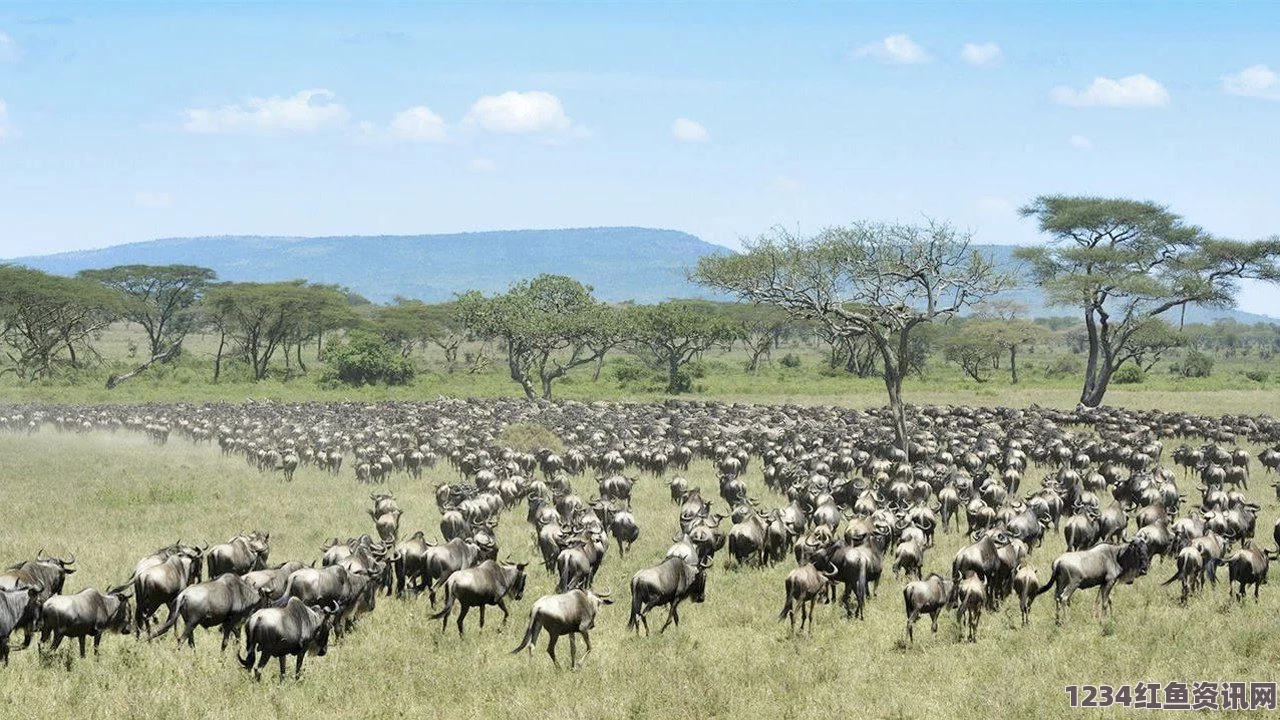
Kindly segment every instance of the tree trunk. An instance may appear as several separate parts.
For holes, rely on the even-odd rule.
[[[597,358],[594,367],[592,378],[592,383],[598,382],[603,368],[605,357],[605,353],[601,353]]]
[[[894,428],[896,444],[904,453],[908,453],[909,434],[908,436],[905,406],[902,399],[902,374],[886,360],[886,366],[883,375],[889,398],[889,405]]]
[[[219,343],[215,358],[215,364],[213,382],[216,383],[220,380],[220,374],[221,366],[225,344],[225,330],[220,330],[220,334]]]
[[[1101,364],[1096,377],[1092,378],[1086,378],[1086,383],[1080,401],[1085,407],[1094,408],[1101,404],[1113,372],[1109,362]]]
[[[1010,353],[1009,364],[1011,372],[1011,384],[1017,384],[1019,380],[1017,368],[1017,345],[1013,344],[1010,348]]]
[[[670,394],[678,394],[679,390],[678,385],[678,380],[679,368],[678,357],[674,354],[670,354],[667,359],[668,363],[668,381],[667,392]]]
[[[305,374],[308,370],[303,361],[302,353],[303,343],[300,339],[296,349],[296,358],[297,364],[301,372]]]
[[[323,360],[322,343],[323,336],[323,332],[319,332],[316,337],[316,361],[319,362]]]

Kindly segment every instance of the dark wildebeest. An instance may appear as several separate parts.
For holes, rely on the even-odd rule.
[[[136,603],[134,625],[138,630],[138,639],[150,631],[151,621],[156,611],[163,606],[169,606],[169,612],[173,612],[172,604],[180,592],[188,586],[201,580],[201,551],[197,548],[190,551],[185,551],[172,555],[163,562],[146,569],[133,578],[134,596]]]
[[[160,636],[175,626],[180,616],[185,623],[184,629],[176,636],[179,645],[185,640],[190,647],[194,647],[194,631],[196,627],[210,628],[220,625],[222,633],[221,648],[224,652],[233,632],[238,637],[240,625],[263,601],[262,595],[255,585],[243,577],[232,573],[225,573],[210,581],[189,586],[178,594],[172,609],[163,625],[150,636],[150,640]]]
[[[758,566],[763,566],[765,560],[766,518],[753,509],[748,509],[746,517],[732,526],[728,532],[727,541],[730,554],[737,564],[741,565],[754,558]]]
[[[29,632],[38,615],[41,604],[38,597],[43,588],[20,585],[13,589],[0,590],[0,661],[7,666],[9,661],[9,638],[13,631],[21,627]]]
[[[237,658],[246,670],[252,669],[256,680],[260,680],[262,669],[272,656],[278,658],[281,680],[285,673],[285,658],[289,655],[296,655],[295,679],[300,677],[304,658],[308,651],[313,648],[318,656],[324,656],[327,652],[329,636],[333,624],[332,616],[339,610],[336,603],[325,609],[311,608],[297,598],[290,598],[284,607],[265,608],[257,611],[249,619],[245,626],[246,648],[247,657]],[[261,659],[255,657],[261,651]]]
[[[908,642],[914,643],[914,625],[921,615],[926,614],[930,615],[932,632],[936,634],[939,614],[949,601],[953,593],[954,586],[951,581],[935,573],[931,573],[927,578],[910,582],[903,590],[904,603],[907,616],[906,631]]]
[[[846,612],[846,618],[864,619],[864,608],[871,589],[877,586],[883,569],[883,548],[880,544],[887,535],[880,533],[875,533],[868,536],[863,543],[839,548],[828,558],[822,553],[815,554],[815,561],[822,559],[828,561],[834,570],[825,574],[831,579],[841,582],[845,586],[840,600]],[[855,596],[857,601],[856,610],[850,603],[851,596]]]
[[[624,557],[632,544],[640,537],[640,530],[634,516],[629,509],[623,509],[615,513],[610,524],[610,531],[617,542],[620,557]]]
[[[79,657],[85,658],[85,641],[88,636],[94,637],[94,651],[96,656],[103,632],[118,628],[123,635],[132,633],[130,622],[128,585],[123,585],[103,593],[93,588],[87,588],[74,595],[56,595],[45,601],[41,613],[41,645],[52,638],[51,650],[57,650],[63,638],[68,637],[79,638]]]
[[[485,624],[485,610],[488,605],[496,605],[503,613],[502,625],[506,624],[509,614],[504,599],[509,595],[518,602],[522,597],[526,581],[525,563],[513,564],[488,560],[478,566],[457,571],[444,583],[444,604],[442,610],[429,618],[442,620],[442,632],[446,631],[450,614],[456,601],[459,605],[457,624],[459,635],[463,634],[464,620],[471,607],[479,607],[481,629]]]
[[[1254,586],[1255,603],[1259,599],[1260,586],[1267,583],[1269,560],[1273,558],[1273,554],[1254,545],[1252,541],[1246,540],[1241,548],[1224,560],[1229,572],[1229,591],[1234,590],[1231,586],[1238,583],[1239,587],[1238,592],[1233,592],[1239,601],[1243,602],[1248,584]]]
[[[556,667],[560,668],[555,650],[559,636],[570,635],[571,669],[578,667],[576,652],[576,635],[582,635],[586,648],[582,658],[583,662],[591,650],[589,631],[593,628],[600,606],[613,603],[608,594],[598,595],[590,591],[575,589],[566,593],[544,596],[535,602],[531,610],[529,625],[521,643],[511,654],[528,648],[531,656],[541,630],[545,628],[549,637],[547,651]]]
[[[282,595],[287,585],[288,578],[292,573],[305,567],[303,563],[296,561],[290,561],[282,564],[274,568],[254,571],[244,574],[244,579],[254,586],[267,601],[275,601]]]
[[[649,632],[646,615],[653,608],[664,605],[669,607],[668,617],[659,632],[663,632],[672,623],[679,624],[678,605],[687,598],[698,604],[705,600],[706,571],[712,562],[707,558],[692,564],[680,557],[668,557],[659,565],[641,570],[634,574],[631,583],[632,600],[628,628],[638,632],[642,623],[648,636]]]
[[[436,600],[436,590],[446,582],[455,572],[472,567],[476,564],[480,551],[479,546],[462,538],[455,538],[445,543],[429,547],[425,554],[422,572],[418,576],[419,582],[415,589],[419,593],[424,587],[428,590],[430,602],[434,607]],[[406,578],[416,577],[406,565]]]
[[[976,632],[983,607],[987,602],[986,586],[982,577],[974,571],[969,571],[957,587],[954,595],[953,606],[956,610],[956,618],[961,630],[962,638],[967,623],[968,629],[968,638],[970,642],[976,642]]]
[[[1103,614],[1108,613],[1110,608],[1110,594],[1115,584],[1121,581],[1131,585],[1135,578],[1146,573],[1149,567],[1149,557],[1144,540],[1136,539],[1123,544],[1099,543],[1089,550],[1065,552],[1053,561],[1049,580],[1036,591],[1037,597],[1056,585],[1055,602],[1055,621],[1060,624],[1064,610],[1067,606],[1073,593],[1078,589],[1099,588],[1098,600]]]
[[[1204,558],[1199,549],[1191,544],[1179,550],[1175,557],[1177,569],[1173,575],[1160,585],[1165,586],[1171,584],[1175,581],[1181,580],[1181,592],[1180,603],[1185,604],[1189,596],[1198,591],[1204,584]]]
[[[36,615],[39,616],[39,609],[48,598],[61,593],[66,576],[76,571],[72,566],[76,560],[73,554],[69,560],[53,557],[45,557],[41,549],[35,561],[24,561],[9,567],[0,577],[0,590],[11,590],[21,587],[32,587],[39,588],[36,597]],[[36,623],[23,623],[22,627],[24,631],[23,648],[29,647],[36,628]]]
[[[213,578],[228,573],[240,575],[265,568],[269,552],[269,533],[257,531],[250,534],[242,534],[230,539],[227,543],[216,545],[208,549],[204,554],[209,577]]]
[[[590,589],[593,585],[595,576],[607,550],[605,537],[602,533],[591,532],[562,539],[561,545],[562,549],[556,558],[557,592],[563,592],[578,587]]]
[[[796,631],[795,607],[799,606],[800,616],[800,631],[804,633],[807,622],[809,635],[811,635],[814,610],[818,597],[824,595],[830,580],[812,562],[790,571],[784,582],[785,594],[784,605],[778,617],[779,621],[789,617],[790,623],[790,634],[794,635]]]

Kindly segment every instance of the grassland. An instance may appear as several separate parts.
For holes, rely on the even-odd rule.
[[[1051,600],[1041,597],[1029,628],[1019,629],[1016,606],[983,618],[977,644],[960,643],[954,618],[944,617],[937,638],[918,625],[917,646],[903,649],[902,583],[887,574],[863,621],[845,621],[836,606],[820,606],[812,638],[788,638],[785,624],[776,621],[787,566],[711,570],[706,604],[685,608],[682,627],[646,639],[625,631],[628,580],[634,571],[661,559],[676,527],[676,513],[661,482],[648,477],[638,484],[634,505],[643,535],[626,560],[611,551],[598,579],[598,589],[615,591],[619,604],[604,608],[593,636],[596,648],[578,673],[556,671],[541,650],[533,659],[508,654],[518,642],[533,599],[552,590],[552,578],[536,570],[505,631],[492,624],[480,632],[473,613],[466,638],[440,633],[426,599],[385,601],[324,658],[310,658],[302,681],[253,683],[230,654],[220,655],[213,635],[199,634],[195,651],[176,648],[171,636],[149,643],[120,636],[104,638],[101,657],[78,660],[66,646],[53,656],[18,651],[0,678],[4,717],[153,718],[198,717],[216,718],[767,717],[1072,717],[1063,688],[1066,684],[1185,680],[1274,680],[1280,656],[1280,594],[1266,586],[1260,603],[1232,604],[1221,585],[1180,608],[1175,587],[1158,586],[1173,570],[1171,563],[1154,564],[1150,575],[1115,591],[1113,618],[1103,622],[1092,615],[1093,591],[1078,594],[1069,623],[1055,628]],[[272,560],[317,558],[323,539],[369,531],[367,487],[304,468],[292,484],[178,439],[158,448],[131,434],[64,435],[47,430],[33,437],[0,435],[0,477],[6,502],[5,522],[0,523],[0,558],[11,561],[45,551],[76,554],[80,570],[68,579],[67,591],[121,582],[139,556],[178,538],[217,542],[246,528],[272,531]],[[457,479],[443,466],[417,481],[398,476],[390,483],[406,512],[402,527],[435,535],[439,517],[430,492],[432,483]],[[538,555],[523,515],[504,517],[498,530],[503,552],[527,559]],[[927,570],[945,570],[964,536],[943,534],[926,559]],[[1267,535],[1280,510],[1260,477],[1251,495],[1263,503],[1259,535]],[[1031,558],[1043,577],[1063,543],[1054,535]],[[696,485],[715,486],[710,466],[698,463],[688,475]],[[775,505],[754,466],[748,478],[753,494]]]

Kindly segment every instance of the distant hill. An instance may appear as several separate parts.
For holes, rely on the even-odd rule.
[[[734,252],[681,231],[632,227],[579,228],[575,229],[498,231],[436,235],[388,236],[294,237],[234,236],[160,239],[93,250],[5,260],[57,274],[70,275],[84,269],[130,264],[189,264],[212,268],[223,281],[274,281],[300,278],[345,286],[376,302],[386,302],[399,295],[435,302],[451,299],[455,293],[473,289],[489,293],[505,291],[513,282],[545,272],[569,275],[594,287],[597,297],[612,302],[631,300],[645,304],[678,297],[725,299],[685,280],[685,272],[705,255]],[[1027,305],[1031,317],[1077,314],[1069,308],[1048,308],[1039,290],[1027,282],[1004,294]],[[1187,323],[1208,322],[1228,316],[1244,323],[1277,322],[1276,318],[1237,311],[1190,307],[1186,315]],[[976,248],[992,254],[999,266],[1018,272],[1013,246],[987,245]]]

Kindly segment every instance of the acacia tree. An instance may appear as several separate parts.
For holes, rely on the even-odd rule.
[[[594,362],[603,351],[602,339],[613,332],[618,321],[617,312],[593,297],[591,288],[567,276],[544,274],[514,284],[507,293],[487,298],[475,290],[461,295],[456,300],[458,316],[476,336],[499,339],[506,348],[510,377],[522,387],[527,398],[551,399],[553,383],[574,368]]]
[[[1152,328],[1150,321],[1192,303],[1225,308],[1233,305],[1242,279],[1280,282],[1280,269],[1275,260],[1280,251],[1280,238],[1249,242],[1216,239],[1159,204],[1131,200],[1051,195],[1039,197],[1019,210],[1023,216],[1035,218],[1041,231],[1051,237],[1046,246],[1018,249],[1017,255],[1029,263],[1034,278],[1053,305],[1078,307],[1083,311],[1087,344],[1087,359],[1080,403],[1088,408],[1100,405],[1114,373],[1126,363],[1139,361],[1145,346],[1149,358],[1151,346],[1142,339]]]
[[[673,394],[689,391],[692,387],[691,378],[681,370],[696,356],[714,347],[728,347],[743,335],[741,325],[712,309],[708,304],[691,301],[667,301],[656,305],[636,306],[630,310],[633,336],[630,344],[634,350],[644,354],[667,374],[666,392]]]
[[[947,319],[972,303],[983,301],[1004,287],[1009,279],[995,269],[992,259],[969,248],[970,237],[941,222],[930,221],[923,225],[864,223],[828,229],[813,237],[798,237],[780,228],[747,244],[744,254],[701,257],[692,279],[733,294],[742,300],[780,306],[798,319],[815,321],[829,338],[867,337],[880,356],[897,446],[905,452],[908,446],[908,431],[901,385],[912,364],[912,332],[923,324]]]
[[[98,358],[91,341],[119,316],[118,298],[99,284],[83,279],[57,276],[20,266],[0,265],[0,345],[10,365],[4,372],[12,371],[20,378],[28,380],[52,374],[58,365],[64,363],[74,368],[81,366],[85,357]]]
[[[98,282],[119,294],[121,301],[121,314],[124,319],[139,324],[147,334],[150,348],[150,357],[160,356],[181,343],[194,324],[194,319],[188,311],[198,301],[206,287],[216,279],[216,273],[208,268],[186,265],[151,266],[145,265],[126,265],[109,268],[80,271],[77,276]]]
[[[399,349],[403,357],[408,357],[415,347],[433,345],[441,349],[444,354],[447,371],[451,373],[456,369],[458,352],[463,343],[471,339],[471,334],[460,318],[456,303],[427,304],[419,300],[397,297],[393,304],[378,308],[374,316],[374,322],[378,332],[386,342]]]

